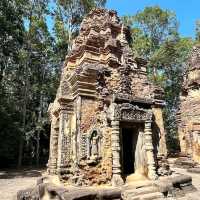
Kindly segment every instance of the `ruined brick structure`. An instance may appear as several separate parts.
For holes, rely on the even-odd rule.
[[[95,9],[83,20],[78,37],[74,40],[71,51],[67,56],[63,68],[60,83],[55,101],[50,105],[49,110],[51,122],[50,153],[48,165],[48,172],[51,174],[56,174],[63,180],[76,185],[98,185],[103,184],[122,185],[128,176],[135,174],[140,174],[150,179],[156,179],[157,156],[166,155],[165,133],[163,124],[162,109],[164,105],[162,90],[148,81],[146,69],[144,60],[134,57],[128,43],[130,35],[129,29],[121,23],[115,11],[111,11],[103,9]]]
[[[188,63],[188,67],[184,82],[180,99],[180,109],[178,115],[178,122],[179,126],[178,129],[180,141],[181,151],[183,153],[190,156],[196,161],[200,163],[200,46],[195,46],[192,51],[190,59]]]

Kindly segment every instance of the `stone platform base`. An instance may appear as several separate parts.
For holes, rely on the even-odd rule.
[[[45,183],[44,178],[39,179],[36,186],[23,191],[19,191],[17,195],[16,200],[121,200],[119,199],[128,200],[145,200],[164,199],[168,199],[172,200],[177,198],[182,197],[187,193],[193,192],[197,190],[192,184],[192,179],[190,176],[182,175],[180,176],[168,177],[161,180],[153,181],[139,182],[135,182],[135,184],[128,184],[121,187],[100,187],[102,186],[94,187],[87,187],[59,186],[55,184],[49,183]]]
[[[187,171],[191,173],[200,174],[200,167],[196,167],[192,168],[189,168]]]
[[[196,167],[198,164],[195,162],[190,158],[185,156],[186,157],[181,157],[177,158],[174,162],[173,160],[173,164],[172,167],[179,168],[188,169]]]

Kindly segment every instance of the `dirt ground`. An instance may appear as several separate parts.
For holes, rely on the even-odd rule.
[[[42,175],[40,174],[46,170],[42,169],[34,169],[26,168],[28,169],[18,170],[0,170],[0,200],[12,200],[14,195],[18,192],[17,191],[31,187],[35,185],[36,184],[36,180]]]
[[[25,169],[21,170],[0,170],[0,200],[12,200],[14,195],[16,195],[17,191],[31,187],[35,185],[37,180],[45,170],[46,169]],[[200,174],[189,173],[184,169],[176,168],[171,169],[175,171],[178,173],[182,174],[186,174],[192,176],[193,181],[193,185],[199,190],[197,191],[187,195],[186,197],[181,198],[181,200],[200,200]]]
[[[170,164],[170,168],[173,172],[173,173],[181,175],[181,174],[188,175],[192,177],[192,183],[195,187],[198,190],[195,192],[189,193],[184,197],[180,198],[180,200],[200,200],[200,174],[195,173],[191,173],[187,171],[187,169],[180,168],[174,167],[174,163],[176,159],[177,158],[168,158],[168,160]]]
[[[179,198],[182,200],[200,200],[200,174],[192,173],[186,171],[186,169],[174,168],[171,169],[177,172],[175,173],[178,173],[188,175],[192,177],[192,182],[195,187],[196,187],[197,191],[196,192],[188,193],[185,197]]]

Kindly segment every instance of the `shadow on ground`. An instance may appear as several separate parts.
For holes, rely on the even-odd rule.
[[[11,169],[7,170],[0,170],[0,179],[11,179],[15,178],[30,177],[40,177],[45,170],[45,168],[39,168],[35,169],[27,168],[23,168],[25,169],[15,170],[17,169],[9,170]]]

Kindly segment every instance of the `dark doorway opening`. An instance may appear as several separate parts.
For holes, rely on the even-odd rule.
[[[126,176],[131,174],[135,172],[134,166],[135,160],[135,152],[137,141],[138,134],[137,133],[137,129],[135,128],[122,128],[122,167],[123,175]]]

